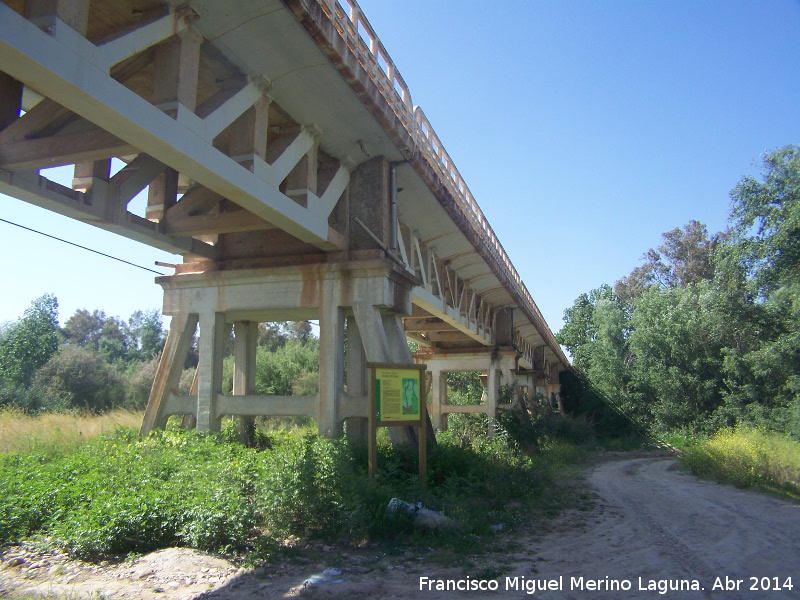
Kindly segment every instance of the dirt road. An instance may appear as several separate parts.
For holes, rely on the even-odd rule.
[[[800,598],[800,506],[749,491],[699,480],[679,470],[675,459],[640,458],[602,463],[588,473],[588,482],[598,497],[598,504],[581,529],[572,529],[564,522],[565,530],[552,532],[536,545],[538,578],[564,577],[563,592],[535,593],[542,598],[706,598],[731,600],[756,598],[766,600]],[[571,580],[580,577],[605,583],[605,579],[630,582],[631,590],[595,591],[572,589]],[[669,592],[669,582],[694,581],[705,590]],[[787,578],[796,587],[787,590]],[[646,589],[654,583],[656,589]]]
[[[222,560],[186,550],[166,550],[129,563],[101,568],[72,561],[56,564],[44,559],[37,569],[7,566],[0,571],[0,591],[32,589],[75,598],[90,594],[94,597],[182,599],[205,597],[234,599],[307,597],[312,598],[436,599],[455,598],[490,599],[533,598],[591,600],[685,598],[781,600],[800,597],[800,506],[751,492],[699,480],[678,470],[676,459],[661,457],[607,459],[586,470],[584,485],[593,499],[580,509],[568,511],[544,529],[527,532],[517,553],[494,557],[466,572],[460,568],[442,569],[429,560],[430,554],[407,552],[388,557],[374,549],[317,547],[306,562],[280,563],[249,571],[238,570]],[[310,576],[327,568],[341,569],[326,581],[305,584]],[[506,574],[496,579],[481,579],[498,567]],[[448,584],[472,591],[443,591]],[[38,557],[24,556],[29,568]]]

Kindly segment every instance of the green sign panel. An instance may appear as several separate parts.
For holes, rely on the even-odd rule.
[[[421,370],[415,369],[377,368],[375,372],[376,379],[375,386],[377,417],[378,422],[416,421],[420,420],[420,384]]]

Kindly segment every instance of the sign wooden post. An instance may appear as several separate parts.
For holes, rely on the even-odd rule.
[[[368,473],[370,477],[375,477],[377,466],[377,427],[418,426],[418,449],[420,478],[424,484],[427,466],[427,451],[426,446],[427,424],[426,392],[424,382],[426,365],[410,364],[367,363],[369,374],[368,457]]]

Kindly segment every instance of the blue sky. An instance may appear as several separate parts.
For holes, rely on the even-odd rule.
[[[409,86],[414,102],[422,107],[494,229],[554,332],[561,327],[563,311],[583,292],[628,275],[648,248],[659,245],[662,233],[697,218],[715,232],[726,226],[730,191],[744,174],[756,174],[762,153],[800,140],[800,62],[797,58],[797,37],[800,32],[800,0],[724,1],[499,1],[361,0],[361,6]],[[77,308],[99,309],[125,317],[138,308],[160,307],[161,293],[151,274],[0,224],[5,294],[0,294],[0,322],[17,318],[33,298],[50,291],[60,298],[62,322]],[[28,225],[146,266],[155,260],[174,261],[174,257],[0,196],[0,218]]]

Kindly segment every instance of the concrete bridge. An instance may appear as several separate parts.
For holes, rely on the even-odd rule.
[[[423,111],[413,105],[409,88],[355,0],[191,0],[182,3],[159,0],[2,0],[0,7],[0,192],[184,257],[173,275],[157,278],[164,291],[164,314],[171,317],[169,333],[143,424],[143,432],[164,425],[169,415],[185,415],[201,429],[218,429],[222,415],[241,416],[244,423],[258,415],[309,415],[324,433],[364,435],[366,362],[424,362],[432,375],[430,411],[433,427],[445,427],[447,412],[482,412],[496,416],[500,383],[547,396],[559,391],[558,374],[569,364],[531,296]],[[254,390],[257,322],[317,318],[320,324],[320,391],[315,397],[256,396]],[[487,388],[481,405],[459,406],[447,404],[446,372],[485,371]],[[200,363],[191,396],[176,395],[181,367],[198,326]],[[221,394],[222,351],[231,326],[235,336],[234,394]],[[71,189],[39,176],[40,168],[75,165]],[[147,189],[146,213],[129,211],[130,200]],[[412,359],[405,338],[417,341],[421,350]],[[115,173],[111,169],[114,156],[125,165]],[[348,366],[344,376],[345,336]]]

